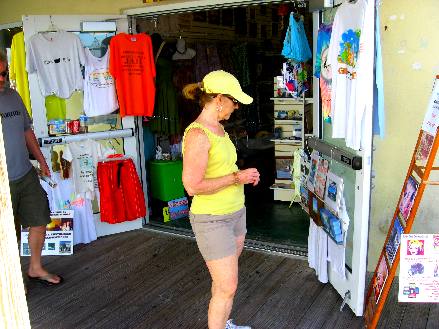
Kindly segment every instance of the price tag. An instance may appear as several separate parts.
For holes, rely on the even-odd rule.
[[[45,138],[42,140],[42,144],[43,146],[48,145],[62,144],[63,142],[63,138],[61,137],[58,137],[54,138]]]

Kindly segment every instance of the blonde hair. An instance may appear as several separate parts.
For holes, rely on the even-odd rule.
[[[410,248],[412,246],[420,248],[424,247],[423,246],[423,242],[422,242],[419,240],[409,240],[409,244]]]
[[[205,104],[213,100],[211,99],[217,95],[212,94],[208,94],[204,92],[203,86],[203,82],[198,82],[200,83],[194,83],[188,84],[183,87],[182,93],[184,97],[185,98],[194,101],[198,102],[201,108],[202,108],[206,105]]]

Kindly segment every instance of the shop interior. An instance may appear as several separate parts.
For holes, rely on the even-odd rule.
[[[239,168],[256,167],[262,175],[259,186],[245,186],[248,238],[285,246],[306,246],[307,241],[309,218],[298,203],[291,202],[292,194],[280,201],[272,188],[277,174],[274,136],[275,132],[274,103],[273,97],[290,97],[294,95],[280,95],[276,89],[276,76],[281,76],[283,65],[286,60],[281,54],[291,12],[297,20],[303,20],[307,39],[312,48],[312,17],[304,3],[300,6],[294,2],[175,14],[136,18],[136,32],[150,34],[156,58],[157,80],[156,106],[153,117],[143,120],[145,156],[149,161],[149,175],[150,224],[160,227],[182,230],[191,228],[187,218],[164,222],[162,211],[167,202],[166,193],[182,193],[181,188],[169,180],[169,173],[179,175],[178,160],[167,169],[158,169],[159,164],[154,163],[158,146],[165,155],[170,154],[172,159],[178,158],[173,149],[180,141],[185,127],[196,118],[199,112],[198,105],[184,100],[181,91],[185,84],[201,81],[203,76],[212,70],[221,69],[233,73],[238,79],[246,92],[254,98],[253,104],[240,107],[224,125],[237,150]],[[312,58],[303,65],[304,83],[303,92],[293,96],[301,102],[301,98],[312,99]],[[306,110],[304,133],[312,134],[312,103]],[[288,169],[292,164],[292,159],[285,159],[284,164]],[[289,169],[285,177],[292,178]]]
[[[181,183],[181,140],[185,127],[197,117],[199,110],[197,105],[183,99],[181,91],[185,84],[201,81],[203,76],[213,70],[222,69],[236,75],[244,90],[255,99],[251,105],[240,107],[224,125],[237,150],[239,168],[257,167],[261,175],[259,186],[245,186],[248,238],[258,243],[290,249],[306,247],[308,233],[309,217],[297,202],[293,202],[292,192],[281,191],[282,197],[277,196],[272,184],[277,183],[291,188],[292,152],[289,148],[286,157],[278,157],[275,139],[277,129],[281,129],[275,119],[280,119],[281,111],[276,112],[273,98],[294,100],[300,103],[309,103],[295,119],[303,119],[294,148],[302,147],[304,134],[313,134],[313,115],[316,111],[312,106],[312,58],[302,65],[302,89],[293,94],[286,94],[277,88],[277,77],[282,76],[283,65],[287,60],[281,55],[291,13],[297,21],[302,20],[309,46],[312,50],[312,16],[307,7],[307,2],[285,2],[271,4],[145,17],[132,18],[132,32],[145,33],[151,36],[154,56],[156,60],[156,100],[153,117],[144,117],[142,121],[143,129],[144,155],[148,187],[145,193],[147,200],[149,223],[143,223],[161,229],[190,235],[191,227],[187,217],[166,221],[163,211],[170,200],[186,197],[190,200]],[[63,100],[54,96],[46,97],[44,103],[49,136],[59,135],[57,121],[61,117],[70,120],[78,119],[83,113],[83,92],[75,92],[69,99]],[[105,54],[111,38],[116,32],[91,32],[74,32],[95,57],[101,57]],[[86,129],[88,133],[124,129],[122,121],[117,112],[88,118]],[[51,147],[52,169],[66,179],[70,170],[70,163],[63,160],[64,145]],[[100,144],[116,153],[125,154],[125,138],[100,139]],[[3,30],[1,36],[2,47],[10,48],[13,36],[23,29],[19,27]],[[99,216],[99,206],[96,198],[92,204],[94,216]],[[50,28],[57,29],[56,22],[52,22]],[[157,161],[158,152],[165,156]]]

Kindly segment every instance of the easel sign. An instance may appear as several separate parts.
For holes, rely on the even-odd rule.
[[[439,303],[439,234],[403,234],[401,238],[400,263],[399,288],[398,299],[399,302],[421,303]]]
[[[52,255],[73,255],[73,218],[74,210],[62,210],[51,212],[51,222],[46,227],[46,235],[43,247],[42,254],[43,256]],[[21,235],[20,252],[21,256],[30,256],[31,253],[28,241],[29,232],[28,228],[21,228]]]

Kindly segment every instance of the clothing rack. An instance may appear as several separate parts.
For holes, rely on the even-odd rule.
[[[343,150],[312,136],[306,137],[305,143],[308,147],[313,149],[317,151],[346,166],[355,170],[362,170],[362,157],[350,152]]]
[[[97,140],[102,139],[110,139],[126,137],[130,137],[134,136],[133,128],[128,128],[126,129],[114,130],[99,132],[86,133],[82,134],[70,135],[47,137],[38,138],[39,145],[42,147],[49,147],[55,145],[65,144],[73,142],[81,141],[89,139]]]

